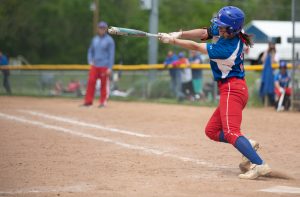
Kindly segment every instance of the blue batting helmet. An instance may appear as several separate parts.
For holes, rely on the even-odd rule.
[[[216,17],[214,17],[211,21],[217,25],[219,27],[226,27],[227,29],[227,33],[231,34],[235,34],[239,33],[242,29],[244,24],[245,15],[243,11],[240,9],[236,7],[232,6],[226,6],[222,8],[221,8],[218,13]]]

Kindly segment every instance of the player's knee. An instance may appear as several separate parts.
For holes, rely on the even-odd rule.
[[[205,132],[206,136],[212,140],[217,141],[219,140],[218,133],[218,131],[216,131],[210,127],[207,126],[205,129]]]
[[[234,145],[238,137],[242,136],[239,132],[235,133],[228,132],[224,132],[224,139],[229,143],[233,145]]]

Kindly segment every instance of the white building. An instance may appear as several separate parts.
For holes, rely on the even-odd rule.
[[[251,47],[245,55],[245,59],[251,61],[252,64],[260,63],[259,60],[263,53],[268,47],[268,42],[271,41],[276,42],[276,48],[279,59],[290,60],[292,59],[292,39],[293,35],[292,22],[290,21],[278,21],[258,20],[254,20],[247,24],[244,29],[246,33],[254,35],[253,40],[254,38],[254,45],[252,49]],[[300,23],[299,21],[295,23],[295,53],[300,55]]]

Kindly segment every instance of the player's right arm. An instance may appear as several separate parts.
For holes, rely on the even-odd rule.
[[[190,39],[197,39],[206,40],[210,39],[214,36],[218,36],[219,34],[217,24],[216,26],[213,22],[209,28],[202,28],[190,30],[184,31],[175,32],[169,33],[170,35],[171,36],[175,38]]]
[[[200,38],[202,40],[207,40],[208,38],[208,36],[207,29],[192,29],[194,30],[181,31],[177,32],[173,32],[169,33],[169,35],[175,38],[188,39],[198,39]]]

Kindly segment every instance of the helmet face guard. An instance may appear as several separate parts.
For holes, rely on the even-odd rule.
[[[212,19],[211,22],[215,23],[218,27],[224,27],[227,29],[227,33],[230,34],[238,34],[242,29],[243,28],[245,15],[244,15],[243,11],[236,7],[232,6],[228,6],[221,8],[218,13],[217,16]]]

